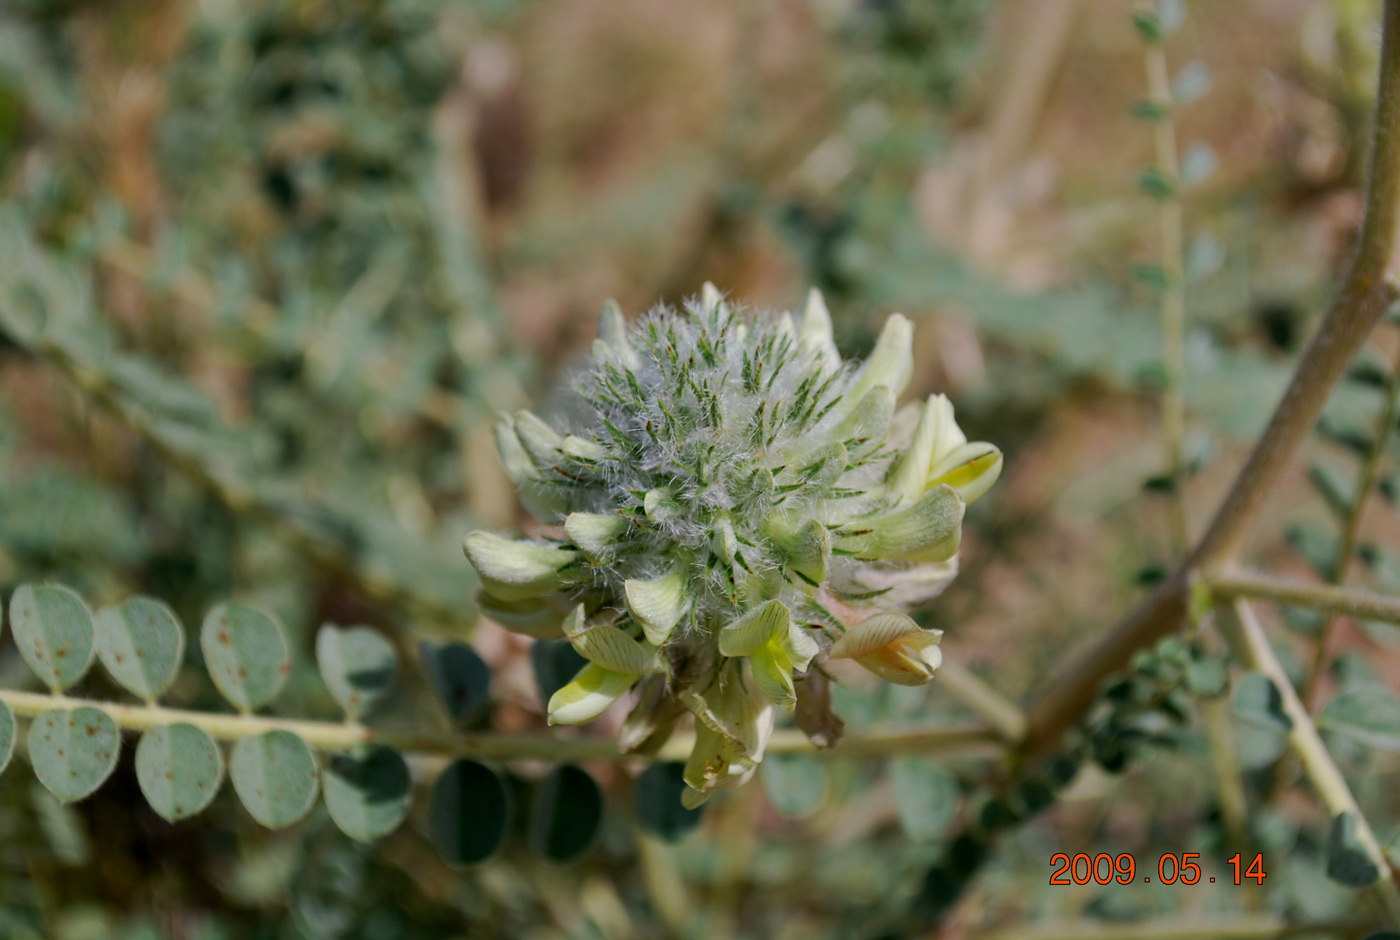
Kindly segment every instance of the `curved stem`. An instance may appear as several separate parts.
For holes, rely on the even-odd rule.
[[[1164,47],[1159,41],[1146,46],[1146,66],[1150,100],[1163,109],[1163,116],[1154,123],[1154,146],[1157,169],[1173,184],[1173,192],[1159,200],[1158,213],[1160,262],[1166,280],[1161,299],[1165,383],[1162,397],[1164,441],[1171,485],[1171,519],[1179,551],[1186,554],[1190,546],[1183,488],[1185,481],[1184,440],[1185,408],[1184,372],[1185,276],[1183,257],[1183,213],[1179,164],[1167,61]]]
[[[297,720],[255,715],[210,713],[82,699],[59,695],[0,689],[0,701],[18,716],[33,717],[48,711],[90,707],[106,713],[121,729],[138,732],[179,723],[191,724],[220,741],[234,741],[278,730],[291,732],[319,751],[342,751],[366,744],[377,744],[419,755],[501,761],[544,760],[555,762],[587,761],[684,760],[694,745],[694,733],[677,733],[651,758],[619,752],[616,739],[600,737],[561,737],[550,734],[430,733],[382,730],[341,722]],[[819,751],[796,728],[775,731],[767,747],[767,753],[798,753],[829,758],[885,756],[899,754],[997,753],[999,733],[982,723],[951,723],[937,726],[876,729],[843,738],[837,746]]]
[[[1396,296],[1396,229],[1400,211],[1400,0],[1387,0],[1364,222],[1357,254],[1332,306],[1301,359],[1282,400],[1204,536],[1188,561],[1090,648],[1059,671],[1029,711],[1030,725],[1026,749],[1034,754],[1049,749],[1095,703],[1103,680],[1126,667],[1133,653],[1178,629],[1187,611],[1187,597],[1195,569],[1207,570],[1236,560],[1266,502],[1283,477],[1316,422],[1332,390]]]

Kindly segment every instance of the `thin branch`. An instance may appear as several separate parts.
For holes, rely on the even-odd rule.
[[[1393,871],[1380,844],[1361,811],[1346,781],[1327,750],[1306,707],[1296,692],[1248,602],[1237,597],[1231,605],[1238,634],[1234,639],[1238,654],[1253,668],[1265,674],[1272,682],[1281,696],[1283,710],[1291,722],[1288,738],[1316,792],[1333,818],[1347,812],[1355,820],[1357,837],[1368,857],[1378,870],[1379,876],[1372,888],[1393,925],[1400,925],[1400,890],[1396,884]]]
[[[1228,697],[1204,698],[1199,703],[1212,767],[1215,772],[1217,788],[1217,800],[1228,846],[1243,847],[1248,843],[1248,804],[1233,739]]]
[[[105,713],[124,730],[139,732],[178,723],[194,725],[220,741],[234,741],[278,730],[294,733],[318,751],[343,751],[364,744],[378,744],[416,755],[501,761],[531,760],[576,761],[684,760],[694,745],[694,733],[676,733],[653,758],[620,753],[615,739],[608,737],[563,737],[550,734],[432,733],[379,730],[356,724],[202,712],[74,698],[66,696],[0,689],[0,700],[18,716],[33,717],[48,711],[90,707]],[[833,748],[818,750],[796,728],[775,731],[767,747],[767,753],[797,753],[829,758],[878,757],[900,754],[959,754],[998,753],[997,733],[981,723],[951,723],[935,726],[876,729],[846,736]]]
[[[1236,559],[1270,495],[1277,487],[1318,418],[1330,394],[1371,331],[1396,298],[1395,271],[1396,224],[1400,214],[1400,0],[1387,0],[1365,215],[1357,254],[1332,306],[1301,359],[1282,400],[1207,531],[1188,561],[1088,650],[1061,669],[1029,710],[1030,726],[1026,749],[1033,753],[1048,750],[1097,700],[1102,681],[1125,668],[1134,652],[1179,629],[1187,610],[1187,595],[1195,569],[1209,570]]]
[[[1250,571],[1232,570],[1208,577],[1206,583],[1213,595],[1222,599],[1245,598],[1264,600],[1318,611],[1330,614],[1400,624],[1400,597],[1361,589],[1308,584]]]
[[[1184,493],[1185,473],[1184,444],[1185,408],[1184,365],[1185,299],[1185,275],[1183,259],[1183,213],[1179,165],[1168,68],[1165,51],[1161,41],[1146,44],[1145,58],[1150,100],[1163,109],[1163,116],[1154,123],[1154,146],[1157,168],[1172,184],[1174,192],[1159,200],[1158,215],[1160,261],[1166,280],[1161,299],[1165,383],[1162,393],[1162,424],[1171,488],[1171,519],[1179,550],[1185,555],[1190,546]]]
[[[1024,739],[1027,727],[1027,719],[1020,707],[976,675],[960,665],[945,659],[934,675],[937,684],[987,722],[1007,744],[1017,745]]]
[[[1344,526],[1339,552],[1329,578],[1331,585],[1345,584],[1358,544],[1360,526],[1376,483],[1396,418],[1397,404],[1400,400],[1400,348],[1394,360],[1385,402],[1380,420],[1364,464],[1356,493]],[[1330,614],[1326,619],[1319,634],[1309,672],[1303,687],[1302,699],[1312,710],[1317,707],[1318,687],[1327,662],[1327,657],[1337,620],[1336,614]]]

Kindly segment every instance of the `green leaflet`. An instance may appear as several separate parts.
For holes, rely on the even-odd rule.
[[[370,746],[354,753],[334,755],[329,762],[323,784],[325,804],[332,819],[342,832],[360,842],[370,842],[390,833],[399,826],[408,812],[411,800],[411,779],[405,759],[395,750],[380,746]]]
[[[28,740],[30,759],[39,781],[63,803],[75,802],[88,796],[98,789],[115,768],[120,750],[120,734],[116,723],[104,712],[89,706],[70,711],[56,710],[42,713],[31,723]]]
[[[155,702],[175,680],[183,660],[185,643],[184,633],[173,611],[161,602],[146,597],[134,597],[115,607],[102,608],[95,618],[97,655],[107,670],[120,685],[144,701]]]
[[[206,614],[201,631],[201,646],[211,678],[224,697],[241,710],[250,711],[267,704],[280,694],[290,670],[290,656],[283,629],[270,615],[256,608],[238,604],[218,605]]]
[[[320,783],[320,768],[310,748],[300,737],[287,731],[275,730],[262,735],[238,741],[231,754],[229,772],[236,793],[254,819],[271,830],[285,828],[302,819],[314,805]]]
[[[218,792],[224,774],[224,764],[220,748],[205,731],[189,724],[181,723],[150,730],[142,736],[137,748],[135,762],[137,778],[143,794],[157,814],[172,822],[191,817],[203,811]]]
[[[58,585],[21,585],[12,595],[9,608],[11,624],[20,653],[32,671],[53,691],[62,691],[81,679],[90,666],[94,653],[94,627],[91,613],[83,600],[71,589]]]
[[[493,855],[504,841],[510,819],[510,797],[498,774],[483,764],[469,759],[461,759],[448,766],[434,784],[430,810],[430,827],[434,843],[444,858],[451,864],[468,865],[483,861]]]
[[[0,702],[0,773],[4,772],[13,756],[17,734],[17,727],[13,713],[5,703]]]
[[[352,719],[357,720],[371,712],[390,690],[397,674],[397,655],[393,646],[379,631],[363,626],[341,628],[331,624],[324,624],[316,636],[316,655],[321,674],[331,694]]]

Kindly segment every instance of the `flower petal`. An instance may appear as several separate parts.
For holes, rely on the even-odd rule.
[[[867,560],[944,561],[956,552],[960,541],[960,528],[965,508],[963,500],[953,488],[941,485],[928,492],[912,505],[883,515],[851,522],[835,532],[834,547],[843,553]]]
[[[483,588],[499,600],[512,601],[535,597],[556,590],[568,582],[560,573],[578,559],[578,553],[550,543],[513,540],[482,531],[469,533],[464,540],[464,551],[481,578]]]
[[[930,630],[922,636],[904,638],[856,659],[857,663],[881,678],[895,684],[915,686],[927,683],[943,660],[937,637]]]
[[[748,658],[752,677],[759,690],[768,701],[789,712],[795,711],[796,703],[795,689],[792,674],[792,662],[785,649],[780,644],[771,644]]]
[[[572,681],[555,692],[551,697],[547,707],[549,724],[582,724],[595,720],[634,685],[640,677],[608,670],[591,663],[581,670]]]
[[[610,624],[596,624],[570,636],[570,641],[576,651],[586,659],[610,671],[636,675],[658,674],[666,670],[658,648],[648,643],[636,641],[622,630]]]
[[[772,600],[750,611],[720,631],[718,639],[720,654],[731,657],[754,655],[781,633],[785,633],[791,621],[790,610],[778,600]]]
[[[912,375],[913,367],[912,340],[912,323],[901,314],[895,313],[889,317],[870,355],[856,373],[845,394],[846,399],[853,404],[857,402],[872,389],[881,385],[888,387],[896,399],[903,392]]]
[[[565,532],[571,543],[583,552],[591,560],[598,560],[607,554],[609,549],[627,530],[629,524],[624,516],[577,512],[569,514],[564,523]]]
[[[835,344],[831,318],[821,292],[813,287],[809,292],[798,330],[798,339],[801,346],[814,355],[826,370],[835,370],[841,366],[841,357]]]
[[[513,601],[502,601],[482,590],[477,597],[478,610],[485,616],[495,623],[509,630],[540,639],[556,639],[562,635],[562,625],[565,615],[549,597],[539,597]]]
[[[902,614],[888,612],[875,614],[854,626],[831,646],[827,655],[833,659],[861,657],[889,644],[922,632],[922,628],[910,618]]]
[[[685,567],[677,564],[666,575],[651,581],[629,579],[624,582],[624,591],[628,610],[642,626],[648,641],[658,647],[664,645],[689,606],[688,581]]]
[[[1002,453],[993,445],[981,441],[956,448],[935,467],[927,484],[930,488],[944,484],[951,486],[959,492],[965,503],[970,505],[987,492],[999,477],[1003,462]]]

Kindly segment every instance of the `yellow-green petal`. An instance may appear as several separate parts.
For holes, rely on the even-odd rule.
[[[666,575],[651,581],[629,579],[624,582],[624,591],[628,610],[636,621],[641,624],[647,640],[657,647],[664,645],[689,606],[687,575],[684,565],[676,565]]]
[[[549,724],[582,724],[595,720],[623,695],[639,680],[640,676],[611,671],[591,663],[581,670],[571,682],[557,690],[551,697],[547,707]]]
[[[865,560],[942,561],[956,553],[960,540],[960,528],[965,508],[963,500],[952,487],[941,485],[928,492],[912,505],[884,515],[851,522],[835,533],[834,548]]]
[[[638,675],[664,673],[665,667],[658,648],[648,643],[637,641],[622,630],[610,624],[597,624],[570,635],[570,641],[577,652],[592,663],[614,672]]]
[[[483,589],[500,600],[513,601],[539,596],[564,586],[568,582],[559,574],[578,559],[578,553],[552,544],[513,540],[478,530],[464,539],[464,551],[481,578]]]
[[[577,512],[569,514],[564,523],[565,532],[570,542],[592,560],[598,560],[607,554],[610,548],[626,531],[629,523],[623,516],[615,514],[601,514]]]
[[[752,610],[722,629],[719,634],[719,648],[722,655],[732,657],[753,655],[766,646],[777,636],[785,635],[791,622],[789,609],[781,601],[772,600]]]

